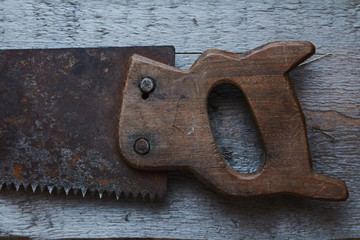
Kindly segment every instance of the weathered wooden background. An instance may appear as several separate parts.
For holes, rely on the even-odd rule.
[[[360,237],[360,30],[360,1],[268,1],[200,1],[196,2],[175,0],[159,1],[122,1],[104,0],[100,1],[60,0],[0,0],[0,49],[119,46],[140,45],[174,45],[177,51],[176,62],[177,67],[189,67],[201,52],[209,48],[216,48],[236,52],[246,51],[270,41],[281,40],[309,40],[317,46],[317,53],[310,61],[291,72],[290,76],[305,114],[314,168],[318,172],[345,180],[348,186],[350,197],[346,202],[327,202],[310,200],[287,196],[266,197],[242,200],[230,199],[213,193],[189,174],[171,172],[169,177],[167,197],[159,202],[148,202],[109,198],[56,195],[1,189],[0,194],[0,236],[25,236],[37,239],[48,239],[68,237],[155,237],[208,239],[290,239],[320,239]],[[254,129],[254,125],[241,94],[235,89],[228,86],[221,86],[212,94],[209,104],[209,113],[218,145],[225,157],[234,168],[243,172],[251,172],[259,166],[262,160],[261,144]]]

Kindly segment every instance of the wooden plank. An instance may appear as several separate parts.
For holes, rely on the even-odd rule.
[[[178,52],[201,52],[211,48],[218,48],[223,50],[243,52],[271,41],[282,40],[308,40],[316,45],[320,53],[331,53],[336,52],[348,54],[358,54],[360,49],[353,44],[359,43],[359,1],[330,1],[316,2],[308,1],[294,2],[290,1],[270,3],[265,1],[228,0],[219,2],[211,0],[194,3],[190,1],[160,1],[152,2],[139,0],[123,3],[96,0],[90,1],[44,1],[22,0],[14,2],[10,0],[3,0],[0,9],[0,34],[1,48],[34,48],[112,46],[143,45],[174,45]]]
[[[349,199],[345,202],[323,202],[284,196],[242,200],[228,198],[215,194],[189,175],[182,173],[172,173],[169,180],[167,197],[162,202],[117,201],[113,198],[98,199],[94,197],[56,195],[1,190],[0,195],[0,236],[19,235],[42,239],[68,237],[153,237],[231,239],[256,238],[298,238],[312,239],[347,238],[360,236],[360,174],[358,170],[360,166],[360,101],[360,33],[360,6],[359,1],[325,1],[321,2],[305,1],[298,2],[286,1],[267,3],[263,1],[204,1],[197,3],[186,1],[136,1],[119,3],[115,1],[42,1],[24,0],[18,1],[0,0],[0,48],[34,48],[83,47],[173,44],[178,52],[176,60],[177,67],[189,67],[197,57],[197,53],[210,48],[216,48],[237,52],[244,52],[267,42],[277,40],[308,40],[316,45],[318,54],[306,64],[290,72],[290,77],[298,96],[306,118],[309,142],[315,171],[345,180],[349,189]],[[249,115],[244,109],[243,99],[232,87],[220,87],[215,94],[212,102],[219,110],[213,113],[217,127],[213,135],[224,138],[217,141],[219,146],[226,149],[233,160],[233,167],[246,170],[246,164],[241,164],[247,159],[258,159],[251,165],[254,170],[259,164],[260,147]],[[256,143],[250,148],[244,143],[244,138]]]

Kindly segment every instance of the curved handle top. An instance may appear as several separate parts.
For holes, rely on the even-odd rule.
[[[287,73],[314,53],[315,49],[310,42],[272,42],[241,55],[218,50],[208,50],[187,70],[183,70],[163,64],[135,54],[131,59],[122,98],[119,127],[119,143],[122,156],[134,167],[144,169],[188,169],[219,192],[237,196],[249,196],[282,193],[294,194],[307,197],[331,200],[345,200],[348,195],[345,183],[341,180],[324,176],[313,172],[304,119],[299,102],[288,78]],[[211,129],[207,113],[207,99],[212,89],[220,83],[228,83],[236,86],[242,91],[249,104],[260,133],[266,155],[264,165],[254,174],[240,174],[227,165],[216,145]],[[154,80],[154,89],[145,100],[141,98],[142,93],[139,84],[146,77]],[[146,139],[149,148],[146,154],[140,154],[134,148],[134,143],[139,139]]]

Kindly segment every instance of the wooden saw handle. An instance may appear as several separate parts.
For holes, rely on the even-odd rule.
[[[209,50],[202,54],[189,70],[183,70],[163,64],[135,54],[131,59],[122,98],[119,127],[119,143],[122,156],[134,167],[144,169],[188,169],[219,192],[237,196],[249,196],[279,193],[293,194],[313,198],[332,200],[345,200],[348,196],[346,184],[341,180],[313,173],[304,118],[299,102],[288,78],[288,72],[316,52],[314,46],[308,42],[292,42],[272,42],[241,55],[218,50]],[[232,84],[241,90],[247,100],[257,125],[264,147],[266,155],[264,165],[253,174],[240,174],[227,165],[216,145],[211,129],[207,113],[207,99],[213,87],[223,83]],[[155,86],[153,91],[144,100],[139,85],[144,76],[153,79]],[[147,154],[140,154],[134,150],[134,143],[139,139],[145,139],[149,145]]]

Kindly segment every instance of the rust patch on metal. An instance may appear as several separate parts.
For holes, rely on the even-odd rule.
[[[79,158],[78,154],[77,156],[76,154],[72,160],[73,163],[77,162]]]
[[[107,184],[107,182],[104,178],[101,182],[101,184],[104,188]]]
[[[120,48],[62,49],[6,50],[0,52],[0,183],[28,184],[61,188],[87,189],[91,191],[105,191],[114,192],[118,195],[131,192],[135,195],[141,193],[153,196],[157,193],[162,195],[166,188],[166,174],[157,172],[144,172],[129,167],[121,158],[118,147],[118,125],[120,101],[124,82],[123,78],[128,60],[134,54],[140,54],[170,65],[174,65],[175,55],[173,47],[128,47]],[[139,97],[141,101],[141,92],[139,88]],[[98,182],[94,179],[104,179]]]
[[[24,177],[22,176],[23,172],[22,167],[20,166],[16,166],[14,170],[13,171],[13,176],[18,179],[23,179]]]

